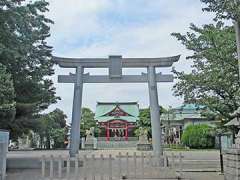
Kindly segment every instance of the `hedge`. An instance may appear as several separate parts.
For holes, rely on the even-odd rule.
[[[182,136],[181,141],[183,144],[191,148],[200,149],[214,148],[215,142],[214,129],[208,125],[204,124],[199,124],[201,125],[189,125],[185,130]]]

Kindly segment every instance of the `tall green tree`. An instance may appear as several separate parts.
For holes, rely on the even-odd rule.
[[[11,74],[13,81],[14,91],[16,95],[14,99],[16,103],[16,113],[14,121],[12,124],[19,124],[18,131],[12,131],[10,127],[12,137],[16,137],[22,134],[21,130],[24,129],[33,128],[34,124],[33,123],[36,115],[41,111],[47,108],[51,104],[56,102],[58,98],[55,95],[55,89],[52,82],[48,77],[54,73],[53,68],[53,63],[51,59],[51,54],[52,48],[47,44],[46,40],[50,35],[49,31],[50,29],[49,25],[53,23],[50,19],[47,18],[43,15],[49,10],[47,9],[48,3],[44,0],[29,1],[19,0],[2,0],[0,3],[0,62],[6,67],[7,72]]]
[[[224,19],[231,19],[237,21],[239,20],[240,22],[240,1],[238,0],[200,0],[208,6],[202,9],[208,12],[212,12],[216,13],[216,17],[215,20]]]
[[[233,26],[224,26],[224,23],[219,22],[215,25],[211,24],[201,27],[191,24],[190,29],[191,31],[183,35],[179,33],[173,33],[172,35],[176,37],[187,49],[193,51],[192,55],[187,57],[188,62],[193,64],[191,73],[179,72],[174,70],[175,75],[178,80],[174,87],[174,94],[177,96],[183,96],[185,101],[205,105],[213,112],[215,118],[227,121],[232,118],[232,114],[239,106],[240,88],[240,84],[238,80],[238,73],[237,50],[235,40],[235,34]]]
[[[64,145],[64,141],[68,130],[66,126],[66,119],[67,117],[62,110],[58,109],[55,109],[55,110],[47,114],[44,114],[39,117],[37,125],[35,127],[35,132],[40,135],[41,143],[43,145],[48,149],[50,149],[51,140],[52,141],[54,141],[54,148],[62,148]]]
[[[94,119],[94,115],[95,115],[92,111],[91,109],[84,107],[82,109],[81,123],[80,128],[81,136],[85,136],[86,130],[88,130],[92,127],[96,128],[95,129],[95,135],[99,134],[98,133],[98,128],[95,120]]]
[[[0,63],[0,128],[5,129],[9,129],[9,126],[10,128],[15,115],[15,95],[12,78],[10,73],[8,73],[5,66]]]
[[[139,133],[139,128],[141,127],[149,131],[148,132],[149,136],[151,136],[151,121],[150,108],[143,108],[145,109],[140,109],[139,112],[139,120],[137,122],[137,128],[135,132],[137,136]],[[163,112],[167,112],[166,111],[161,105],[159,110],[160,112],[161,115]]]
[[[216,17],[214,19],[215,21],[228,20],[232,20],[234,24],[235,28],[236,39],[236,43],[238,43],[237,49],[238,53],[238,60],[239,76],[239,80],[240,78],[240,36],[240,1],[238,0],[200,0],[203,2],[208,6],[202,9],[208,12],[212,12],[216,13]],[[238,110],[233,113],[234,115],[240,117],[240,108],[239,106]]]

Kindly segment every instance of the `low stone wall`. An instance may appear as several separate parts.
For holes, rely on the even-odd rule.
[[[225,150],[225,155],[224,162],[225,160],[224,167],[224,172],[225,180],[239,180],[240,178],[240,149],[227,149],[229,150]]]
[[[20,158],[8,158],[7,161],[7,169],[40,169],[41,167],[41,163],[40,158],[31,157],[25,158],[27,157],[22,157]]]

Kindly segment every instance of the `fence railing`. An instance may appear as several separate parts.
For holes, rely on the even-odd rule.
[[[235,149],[240,149],[240,145],[238,144],[232,144],[230,148]]]
[[[119,138],[113,137],[109,137],[109,141],[125,141],[127,140],[125,140],[125,137],[117,137]],[[127,141],[133,141],[138,141],[139,138],[137,137],[128,137],[128,140]],[[97,140],[100,141],[106,141],[106,137],[97,137]]]
[[[138,141],[108,141],[110,142],[102,141],[98,141],[97,144],[97,148],[100,149],[114,149],[114,148],[118,149],[125,148],[123,149],[130,148],[136,148]]]
[[[77,156],[73,158],[68,157],[56,156],[58,157],[52,155],[48,157],[44,156],[41,159],[42,169],[41,167],[42,179],[66,179],[101,180],[126,179],[131,178],[137,178],[141,179],[146,178],[151,178],[180,179],[182,172],[182,157],[181,153],[177,156],[173,154],[171,157],[163,156],[159,157],[155,157],[150,153],[146,154],[146,153],[137,154],[136,152],[132,154],[128,153],[124,154],[120,153],[116,155],[111,154],[107,155],[100,154],[100,156],[92,155]]]

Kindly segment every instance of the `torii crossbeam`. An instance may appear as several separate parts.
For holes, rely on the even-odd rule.
[[[86,83],[148,83],[150,103],[150,108],[152,131],[152,140],[154,155],[159,156],[163,154],[160,121],[160,116],[158,98],[157,86],[157,82],[173,82],[173,75],[163,75],[160,73],[156,74],[155,67],[171,67],[173,63],[179,61],[180,55],[176,56],[159,58],[122,58],[122,56],[109,56],[109,58],[71,58],[53,57],[53,59],[60,67],[67,68],[76,68],[76,74],[64,75],[58,75],[58,83],[74,83],[74,94],[72,116],[71,132],[70,147],[70,156],[74,156],[78,154],[80,139],[80,123],[81,117],[82,95],[83,84]],[[109,75],[96,75],[84,74],[84,68],[109,68]],[[147,68],[147,74],[142,73],[142,75],[122,75],[122,68]]]

